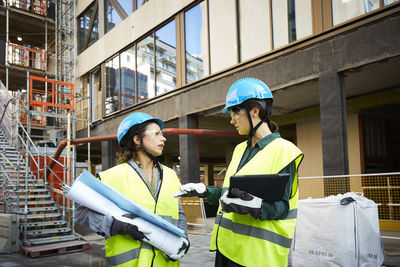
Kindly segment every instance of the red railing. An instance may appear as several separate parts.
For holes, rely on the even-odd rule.
[[[41,126],[46,126],[47,124],[46,117],[44,116],[39,116],[35,115],[33,119],[31,116],[30,122],[32,125]],[[27,113],[25,109],[23,108],[21,108],[20,111],[20,122],[25,125],[26,125],[28,121],[27,118]],[[47,107],[43,106],[44,107],[32,107],[40,110],[37,111],[45,112],[47,111]],[[26,105],[21,102],[20,105],[22,107]]]
[[[44,78],[31,75],[30,78],[30,105],[33,106],[40,107],[49,106],[68,109],[73,111],[75,108],[75,91],[74,84]]]
[[[8,6],[16,7],[16,8],[28,11],[39,15],[46,16],[47,12],[47,7],[46,9],[47,4],[47,0],[9,0],[8,2]]]
[[[21,46],[10,42],[8,44],[8,64],[43,70],[41,71],[47,71],[47,55],[46,50],[39,50]]]

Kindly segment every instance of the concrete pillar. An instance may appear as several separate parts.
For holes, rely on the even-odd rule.
[[[116,156],[116,150],[117,142],[115,141],[103,141],[102,143],[101,141],[102,157],[102,169],[103,171],[112,167],[116,165],[116,160],[115,162]]]
[[[179,137],[180,168],[180,173],[181,183],[184,184],[190,182],[196,183],[200,182],[200,166],[199,153],[198,148],[197,139],[195,135],[185,135],[181,134]],[[183,128],[192,129],[196,128],[197,122],[198,119],[196,115],[191,114],[179,118],[179,128]]]
[[[320,76],[319,81],[320,107],[321,127],[323,162],[323,171],[325,176],[334,175],[342,175],[349,174],[349,164],[348,155],[346,118],[346,99],[343,78],[343,73],[330,73]],[[350,189],[349,178],[329,178],[324,180],[324,194],[325,196],[348,192]]]
[[[343,73],[327,73],[319,78],[320,110],[322,138],[323,166],[324,175],[343,175],[349,173],[348,155],[346,117],[346,101],[345,90],[343,80]]]

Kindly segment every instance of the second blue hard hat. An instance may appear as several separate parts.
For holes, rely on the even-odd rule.
[[[265,83],[258,79],[248,77],[250,78],[243,78],[237,81],[232,85],[227,94],[225,107],[220,111],[223,113],[229,113],[229,109],[233,107],[241,104],[249,99],[269,99],[273,100],[273,96],[269,88]]]

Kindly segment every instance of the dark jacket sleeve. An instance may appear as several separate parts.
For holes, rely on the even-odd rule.
[[[102,214],[96,212],[84,206],[78,206],[75,210],[75,215],[76,223],[89,226],[93,231],[100,235],[104,236],[105,238],[109,238],[110,236],[110,231],[113,220],[112,216],[106,216]]]
[[[212,205],[219,205],[219,200],[221,196],[222,192],[222,188],[212,187],[207,187],[207,193],[206,197],[209,204]]]
[[[182,209],[182,205],[180,199],[179,200],[179,216],[178,227],[183,230],[184,230],[186,234],[187,232],[187,223],[183,208]]]

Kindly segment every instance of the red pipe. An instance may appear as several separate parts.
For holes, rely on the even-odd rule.
[[[167,135],[176,134],[185,134],[202,135],[221,136],[225,136],[240,137],[240,135],[236,132],[230,132],[218,130],[197,129],[190,129],[170,128],[165,128],[164,130],[163,128],[163,133]]]
[[[167,135],[180,134],[206,135],[217,136],[222,136],[241,137],[237,132],[230,132],[218,130],[196,129],[191,129],[169,128],[163,129],[163,134]],[[91,137],[83,138],[79,138],[70,140],[70,145],[77,144],[83,144],[93,142],[97,142],[114,140],[118,139],[116,135],[107,135],[105,136]],[[59,144],[57,149],[47,168],[48,169],[47,173],[46,178],[47,179],[51,172],[57,160],[66,146],[68,142],[67,140],[62,140]]]

